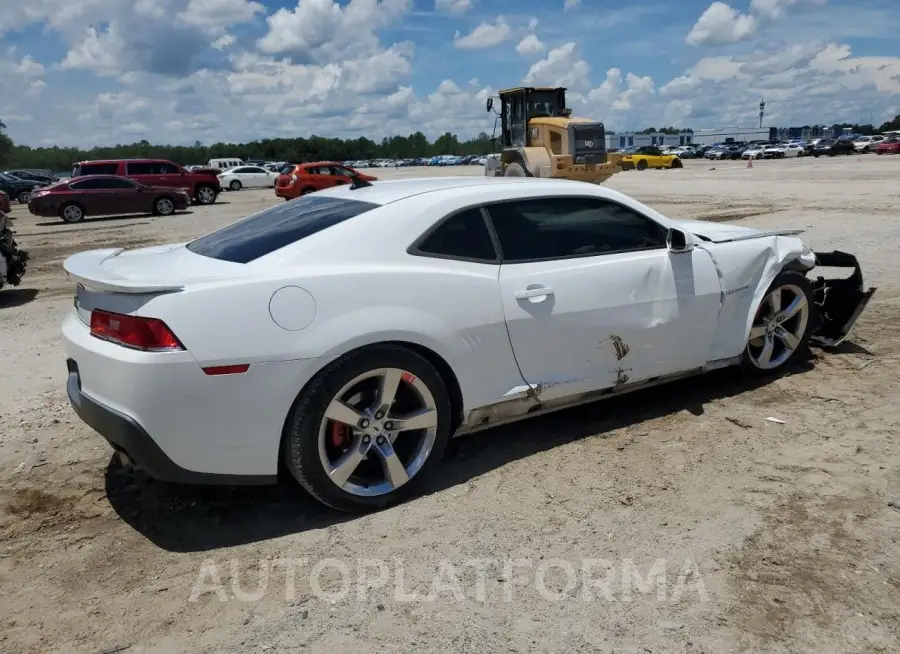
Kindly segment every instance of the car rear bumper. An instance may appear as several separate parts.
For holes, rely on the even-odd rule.
[[[188,470],[180,466],[171,459],[136,420],[95,400],[82,391],[80,374],[76,360],[69,358],[67,362],[68,375],[67,392],[71,405],[80,419],[106,439],[117,453],[126,457],[128,461],[154,478],[166,482],[199,485],[262,485],[275,483],[278,475],[242,475],[211,473]]]
[[[620,166],[622,170],[630,170],[634,169],[635,165],[633,161],[630,161],[620,160],[619,165]]]
[[[189,352],[141,352],[90,336],[90,329],[74,310],[62,322],[62,337],[69,368],[68,394],[76,413],[116,448],[126,453],[137,467],[162,480],[202,484],[257,484],[274,482],[278,473],[279,449],[285,422],[298,393],[321,365],[321,360],[295,360],[252,364],[245,374],[209,375]]]
[[[275,195],[280,198],[293,199],[299,196],[299,192],[295,190],[293,186],[275,186]]]

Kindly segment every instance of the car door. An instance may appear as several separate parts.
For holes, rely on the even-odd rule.
[[[499,283],[510,340],[523,376],[547,400],[609,388],[701,367],[707,362],[717,325],[721,289],[715,267],[709,254],[698,247],[685,252],[670,251],[666,244],[667,227],[635,209],[601,198],[557,197],[498,203],[486,207],[503,255]]]
[[[98,178],[81,179],[70,184],[69,188],[73,193],[71,200],[81,205],[86,215],[113,215],[121,212],[113,193],[109,189],[107,183],[111,178]]]
[[[254,188],[264,188],[272,185],[270,182],[268,172],[261,167],[249,166],[243,169],[248,172],[244,173],[247,178],[249,183],[248,185]]]
[[[352,182],[350,171],[340,166],[334,165],[329,166],[329,172],[333,180],[333,186],[351,184]]]
[[[125,163],[125,175],[126,177],[146,186],[157,186],[164,185],[158,165],[154,162],[146,161],[130,161]]]

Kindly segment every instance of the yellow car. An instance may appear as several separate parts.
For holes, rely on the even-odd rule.
[[[676,155],[664,154],[657,146],[641,146],[633,153],[625,155],[620,159],[620,165],[623,170],[644,170],[648,168],[683,168],[682,160]]]

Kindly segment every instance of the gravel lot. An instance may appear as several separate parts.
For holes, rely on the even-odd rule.
[[[168,486],[122,472],[104,441],[76,419],[65,397],[65,368],[58,325],[73,300],[60,263],[71,253],[96,247],[141,246],[187,239],[278,201],[269,190],[225,193],[219,204],[170,217],[100,218],[76,226],[34,217],[16,206],[18,240],[33,256],[22,288],[0,292],[0,567],[0,650],[11,652],[220,652],[224,651],[511,652],[900,652],[900,511],[887,503],[900,499],[900,394],[900,275],[897,234],[899,158],[869,156],[760,162],[688,162],[683,170],[621,173],[608,183],[675,217],[736,221],[758,227],[804,228],[811,246],[857,253],[869,283],[880,287],[851,340],[834,353],[817,351],[808,366],[766,385],[750,386],[728,371],[462,438],[426,496],[375,515],[355,518],[326,511],[291,483],[270,489],[194,489]],[[383,177],[430,175],[429,170],[384,170]],[[441,169],[440,174],[480,174],[480,168]]]

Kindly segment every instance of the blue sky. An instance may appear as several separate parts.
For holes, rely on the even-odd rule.
[[[521,0],[515,3],[491,0],[31,0],[6,7],[0,32],[0,115],[14,141],[34,145],[98,145],[147,139],[154,142],[193,143],[311,135],[375,138],[420,130],[433,137],[448,130],[466,137],[493,127],[483,103],[498,88],[526,83],[567,86],[574,113],[604,121],[609,129],[621,130],[666,125],[700,128],[755,124],[759,98],[767,100],[767,124],[790,125],[842,121],[881,122],[900,113],[900,6],[899,0],[669,0]]]

